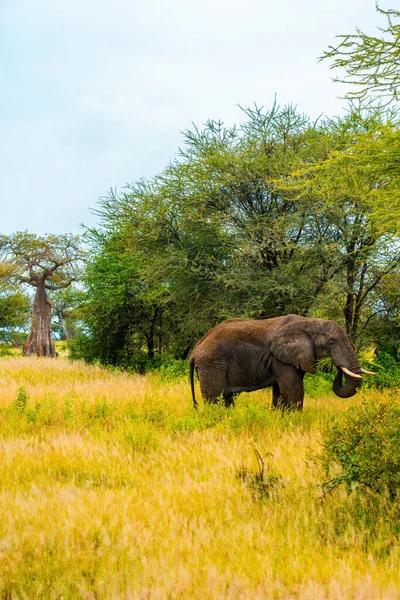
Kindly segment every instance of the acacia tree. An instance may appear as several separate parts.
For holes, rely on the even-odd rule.
[[[79,276],[79,264],[83,257],[78,237],[67,234],[63,235],[56,235],[50,234],[42,237],[26,232],[18,232],[9,236],[3,236],[0,240],[0,249],[9,271],[8,280],[15,285],[30,286],[36,289],[32,306],[32,316],[31,327],[28,339],[24,345],[23,351],[24,355],[31,355],[55,357],[55,349],[51,324],[52,314],[52,305],[48,295],[48,291],[55,291],[67,288]]]
[[[377,12],[387,17],[387,28],[379,28],[379,35],[371,36],[357,29],[355,34],[339,35],[340,43],[335,46],[330,46],[321,59],[333,60],[331,69],[343,69],[346,75],[333,79],[353,87],[345,96],[351,100],[360,100],[363,104],[368,99],[369,104],[377,101],[379,106],[384,102],[392,108],[392,121],[396,116],[400,94],[400,11],[395,9],[383,10],[377,4]],[[383,203],[377,206],[372,216],[380,228],[400,230],[400,204],[398,191],[400,182],[400,138],[397,127],[393,127],[389,124],[382,124],[373,132],[373,139],[366,137],[359,142],[354,149],[355,158],[368,177],[372,173],[379,183],[379,192]]]
[[[299,114],[293,106],[280,107],[275,102],[270,110],[256,106],[244,110],[247,119],[240,127],[226,128],[220,121],[208,121],[204,129],[185,132],[185,145],[180,151],[180,160],[172,163],[163,173],[164,198],[174,198],[181,211],[197,217],[197,229],[211,226],[223,244],[230,248],[228,263],[224,260],[225,269],[215,272],[225,289],[225,317],[244,316],[265,317],[287,312],[305,312],[315,285],[312,280],[315,270],[310,263],[310,251],[302,242],[307,216],[307,206],[294,199],[293,190],[278,190],[276,182],[288,175],[304,156],[309,157],[318,147],[312,142],[319,131],[304,114]]]
[[[337,46],[330,46],[327,51],[323,54],[322,59],[333,59],[332,68],[345,68],[346,74],[344,78],[337,77],[335,80],[357,87],[348,93],[347,97],[351,99],[357,98],[362,100],[372,93],[391,100],[399,100],[400,78],[400,11],[394,9],[384,10],[377,6],[377,11],[387,17],[388,23],[387,27],[380,30],[380,36],[369,36],[357,28],[356,34],[348,34],[338,36],[341,41]]]
[[[389,120],[393,113],[379,109],[372,111],[353,110],[347,116],[326,122],[326,127],[332,140],[326,157],[313,165],[306,164],[292,174],[289,180],[291,185],[302,192],[298,196],[309,201],[310,207],[309,222],[311,226],[307,242],[321,250],[321,256],[330,268],[330,289],[325,295],[331,317],[334,310],[344,322],[347,334],[354,344],[359,345],[365,329],[373,317],[382,312],[379,296],[380,290],[393,275],[398,273],[400,264],[399,233],[395,227],[383,227],[376,217],[385,206],[389,190],[395,190],[397,179],[393,171],[386,170],[383,174],[371,160],[367,163],[365,158],[377,155],[377,146],[387,146],[386,138],[398,133],[398,122]]]

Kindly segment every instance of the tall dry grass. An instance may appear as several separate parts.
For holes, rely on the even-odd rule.
[[[319,448],[322,427],[351,403],[360,402],[361,394],[348,401],[332,397],[307,400],[303,414],[284,415],[269,408],[269,391],[240,395],[234,408],[204,407],[197,415],[192,408],[188,381],[168,383],[154,376],[126,375],[71,361],[9,357],[0,361],[0,598],[119,599],[297,599],[399,599],[399,542],[393,534],[393,524],[381,516],[371,524],[355,501],[342,489],[323,499],[319,485],[325,476],[312,458]],[[265,464],[257,462],[256,449]]]

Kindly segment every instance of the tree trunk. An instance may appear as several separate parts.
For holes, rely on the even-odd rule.
[[[147,336],[147,341],[148,357],[149,359],[153,359],[155,354],[154,337],[152,330],[150,334],[150,335]]]
[[[24,345],[23,350],[23,354],[27,356],[35,354],[38,356],[55,357],[56,356],[51,325],[51,303],[47,295],[44,278],[40,278],[38,281],[32,309],[32,321],[30,333],[28,339]]]

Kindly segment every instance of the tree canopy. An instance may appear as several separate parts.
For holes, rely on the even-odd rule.
[[[380,153],[379,144],[388,145],[399,128],[394,114],[382,109],[357,110],[351,105],[349,114],[340,119],[328,119],[314,123],[292,106],[280,107],[275,103],[269,110],[254,106],[243,111],[244,121],[240,126],[228,128],[220,122],[210,121],[201,129],[196,127],[186,132],[179,156],[152,180],[132,183],[120,195],[112,191],[99,203],[100,228],[88,231],[87,238],[92,257],[87,270],[88,300],[86,307],[89,336],[90,359],[99,359],[107,363],[128,365],[169,355],[185,357],[196,339],[222,319],[234,317],[270,317],[289,312],[338,319],[356,346],[367,343],[377,320],[388,314],[398,300],[393,284],[400,260],[396,227],[384,227],[375,219],[397,184],[395,171],[387,170],[385,175],[365,160],[369,152]]]

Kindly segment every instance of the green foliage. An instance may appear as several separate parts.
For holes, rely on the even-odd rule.
[[[93,349],[92,340],[90,336],[84,333],[81,333],[70,341],[69,350],[69,358],[74,360],[75,359],[84,359],[88,363],[94,364],[98,359],[95,350]]]
[[[377,12],[387,17],[387,27],[380,30],[379,36],[370,36],[357,29],[356,34],[339,36],[341,43],[335,47],[330,46],[323,56],[324,59],[335,59],[331,67],[345,69],[347,76],[343,79],[339,78],[335,79],[357,87],[357,89],[348,93],[348,98],[365,98],[369,93],[377,94],[380,98],[384,97],[399,100],[400,75],[398,66],[399,62],[400,30],[400,11],[394,9],[384,10],[377,5]]]
[[[315,374],[306,374],[304,380],[304,384],[305,394],[313,398],[318,398],[328,396],[332,393],[333,375],[329,373],[318,372]]]
[[[12,350],[12,346],[9,345],[5,343],[0,343],[0,356],[12,356],[13,354]]]
[[[21,387],[18,388],[15,399],[13,404],[14,408],[17,412],[23,413],[26,411],[27,405],[29,399],[29,395],[25,388],[21,386]]]
[[[386,496],[393,502],[399,497],[400,487],[400,403],[396,396],[374,398],[348,410],[343,420],[337,421],[327,427],[323,437],[323,447],[324,451],[322,460],[327,474],[334,476],[323,484],[323,489],[327,492],[335,489],[342,484],[346,485],[347,491],[351,492],[355,487],[360,486],[376,494]]]
[[[400,364],[399,359],[388,352],[379,352],[374,362],[369,365],[375,371],[376,375],[368,379],[367,383],[368,387],[380,389],[391,388],[396,388],[400,389]]]
[[[399,272],[400,257],[396,227],[385,227],[381,214],[383,207],[387,207],[388,195],[399,187],[398,174],[385,168],[384,164],[387,159],[386,151],[394,135],[398,136],[398,120],[391,112],[380,109],[356,109],[352,107],[351,112],[343,118],[333,120],[325,125],[330,143],[326,148],[326,155],[315,163],[304,163],[286,184],[298,191],[299,197],[311,199],[310,218],[315,225],[315,232],[318,242],[314,250],[319,253],[323,268],[328,269],[330,280],[321,290],[314,306],[315,312],[344,322],[346,331],[354,345],[359,346],[368,339],[367,328],[372,326],[374,315],[382,315],[396,306],[399,290],[389,284]],[[391,305],[382,309],[382,297],[390,290]]]
[[[87,333],[81,334],[71,347],[73,357],[81,357],[90,362],[100,361],[107,365],[118,365],[143,371],[146,361],[154,359],[159,351],[161,311],[159,304],[163,297],[162,287],[149,286],[142,276],[141,257],[130,248],[131,240],[120,232],[108,236],[93,231],[88,234],[88,239],[97,253],[88,265],[86,276],[87,294],[82,310],[82,314],[87,326]]]
[[[347,98],[367,101],[371,107],[376,97],[379,108],[384,103],[393,108],[389,122],[397,119],[398,107],[392,101],[399,101],[400,72],[399,68],[400,20],[400,11],[395,9],[384,10],[377,5],[377,12],[387,18],[387,28],[379,28],[379,35],[368,35],[358,29],[354,35],[339,35],[341,42],[336,46],[331,46],[323,55],[322,59],[333,59],[332,69],[344,69],[346,73],[345,78],[335,78],[354,87],[348,92]],[[399,222],[400,206],[398,193],[400,172],[399,166],[400,146],[398,127],[392,128],[389,123],[381,125],[377,131],[356,141],[350,160],[361,169],[367,177],[376,178],[375,189],[370,191],[380,196],[380,202],[374,202],[372,214],[374,222],[383,230],[399,230]]]
[[[287,173],[294,160],[291,135],[308,129],[307,120],[290,108],[282,110],[275,106],[266,114],[258,109],[246,112],[249,120],[240,130],[224,128],[221,123],[209,122],[203,131],[186,132],[186,144],[180,160],[166,168],[162,174],[151,182],[137,182],[118,197],[112,192],[101,203],[102,231],[90,230],[87,235],[93,258],[87,269],[88,300],[86,314],[91,349],[76,345],[75,354],[107,364],[139,367],[145,358],[159,360],[165,352],[178,358],[186,358],[193,342],[221,319],[233,316],[276,314],[285,306],[289,309],[294,306],[293,295],[296,289],[284,274],[274,268],[281,262],[287,267],[290,256],[293,271],[296,233],[301,226],[301,216],[297,219],[295,205],[273,193],[272,176]],[[274,282],[267,295],[267,280],[272,278]],[[304,286],[298,286],[300,295],[305,298]]]
[[[20,292],[16,292],[11,289],[6,291],[5,285],[1,287],[5,290],[0,296],[0,340],[14,342],[16,342],[21,329],[26,327],[30,314],[29,310],[30,306],[30,302],[28,297]]]
[[[314,374],[306,373],[304,379],[304,384],[305,394],[313,398],[318,398],[328,396],[332,393],[332,388],[334,376],[334,371],[336,374],[336,369],[332,360],[331,357],[325,357],[318,361],[316,372]]]
[[[182,379],[188,379],[188,361],[180,359],[173,359],[168,361],[163,361],[159,367],[159,371],[161,379],[167,382],[169,381],[172,382],[178,381]]]
[[[0,235],[0,251],[3,263],[7,266],[3,278],[12,284],[26,284],[37,287],[38,279],[44,275],[47,289],[51,291],[67,288],[80,274],[80,268],[83,255],[79,238],[70,234],[57,235],[49,234],[41,237],[25,231],[26,232],[18,232],[8,236]]]

